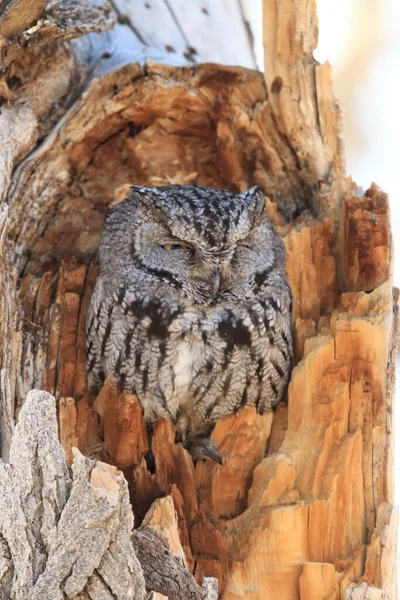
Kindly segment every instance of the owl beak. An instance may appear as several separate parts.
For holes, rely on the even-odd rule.
[[[216,445],[211,439],[207,438],[197,438],[185,446],[186,450],[190,453],[194,461],[212,459],[220,465],[222,465],[222,460],[219,453]]]
[[[214,270],[211,274],[210,281],[210,286],[214,294],[218,292],[220,284],[220,273],[218,270]]]
[[[220,465],[222,465],[222,460],[217,449],[216,448],[208,449],[203,449],[203,458],[208,458],[213,460],[219,464]]]

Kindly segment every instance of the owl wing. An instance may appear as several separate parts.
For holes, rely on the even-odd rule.
[[[88,384],[89,391],[94,394],[100,390],[106,376],[103,366],[102,354],[102,343],[104,338],[108,323],[106,318],[109,310],[110,298],[108,301],[103,289],[102,280],[98,278],[95,288],[92,294],[86,319],[87,353],[87,362]]]
[[[89,380],[92,387],[98,388],[105,377],[111,376],[118,382],[121,389],[138,396],[144,409],[146,420],[153,420],[155,415],[168,416],[175,420],[176,410],[168,401],[173,394],[174,383],[172,369],[169,364],[169,358],[173,350],[175,335],[171,335],[170,326],[181,312],[177,304],[170,300],[162,302],[162,295],[153,290],[147,294],[144,286],[136,282],[118,288],[106,294],[100,282],[93,294],[87,320],[88,352],[88,364]]]

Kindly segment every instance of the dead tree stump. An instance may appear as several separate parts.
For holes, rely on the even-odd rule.
[[[223,600],[384,598],[396,600],[395,557],[396,517],[392,502],[392,408],[398,328],[398,294],[392,290],[392,251],[387,197],[374,184],[364,194],[345,173],[339,110],[332,94],[329,64],[319,65],[312,56],[318,38],[315,5],[304,0],[264,0],[265,75],[244,68],[209,64],[175,66],[140,58],[155,54],[134,36],[129,18],[121,19],[122,1],[103,7],[84,2],[51,2],[15,0],[0,16],[0,243],[1,319],[0,382],[2,455],[7,462],[14,428],[29,389],[48,390],[56,399],[60,440],[70,463],[75,447],[124,471],[137,524],[166,534],[170,547],[200,583],[205,575],[216,577]],[[129,186],[191,183],[241,191],[258,184],[265,193],[268,214],[286,246],[288,275],[293,293],[293,325],[296,359],[287,398],[274,413],[260,416],[251,408],[218,423],[212,435],[221,451],[223,466],[193,462],[181,445],[175,444],[172,424],[159,420],[152,444],[157,470],[149,474],[144,458],[149,446],[137,398],[117,392],[108,381],[93,405],[87,393],[84,320],[97,269],[95,255],[108,206],[126,196]],[[13,558],[5,531],[0,527],[0,539],[9,568],[0,572],[0,585],[9,590]],[[136,551],[146,554],[159,533],[151,533],[148,543],[136,539]],[[95,598],[131,597],[109,589],[109,595],[75,596]],[[39,559],[33,578],[43,575]],[[200,594],[193,579],[186,584]],[[113,30],[116,7],[120,22]]]

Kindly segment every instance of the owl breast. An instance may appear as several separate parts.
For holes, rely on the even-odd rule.
[[[98,332],[93,345],[89,347],[89,358],[101,357],[89,376],[112,376],[128,392],[137,394],[144,409],[145,420],[152,422],[157,416],[170,417],[175,423],[183,413],[188,421],[191,432],[197,434],[205,431],[219,419],[248,405],[255,405],[259,413],[271,409],[281,398],[289,376],[291,356],[291,342],[289,320],[289,296],[284,304],[272,298],[255,300],[251,303],[227,302],[206,309],[180,308],[156,302],[139,300],[136,296],[138,290],[131,290],[121,299],[121,295],[114,294],[104,299],[92,316],[91,330],[97,328]]]

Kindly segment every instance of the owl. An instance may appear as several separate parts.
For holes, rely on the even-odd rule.
[[[176,424],[177,436],[196,459],[208,457],[220,462],[218,450],[208,436],[217,421],[248,406],[255,406],[259,413],[270,410],[280,401],[288,382],[293,352],[291,329],[291,293],[286,276],[284,247],[267,218],[263,193],[256,186],[241,194],[204,187],[172,185],[161,187],[133,187],[130,196],[109,210],[101,238],[99,254],[100,268],[87,316],[87,364],[89,388],[96,393],[107,376],[113,378],[123,390],[138,395],[146,422],[151,425],[158,416],[171,419]]]

